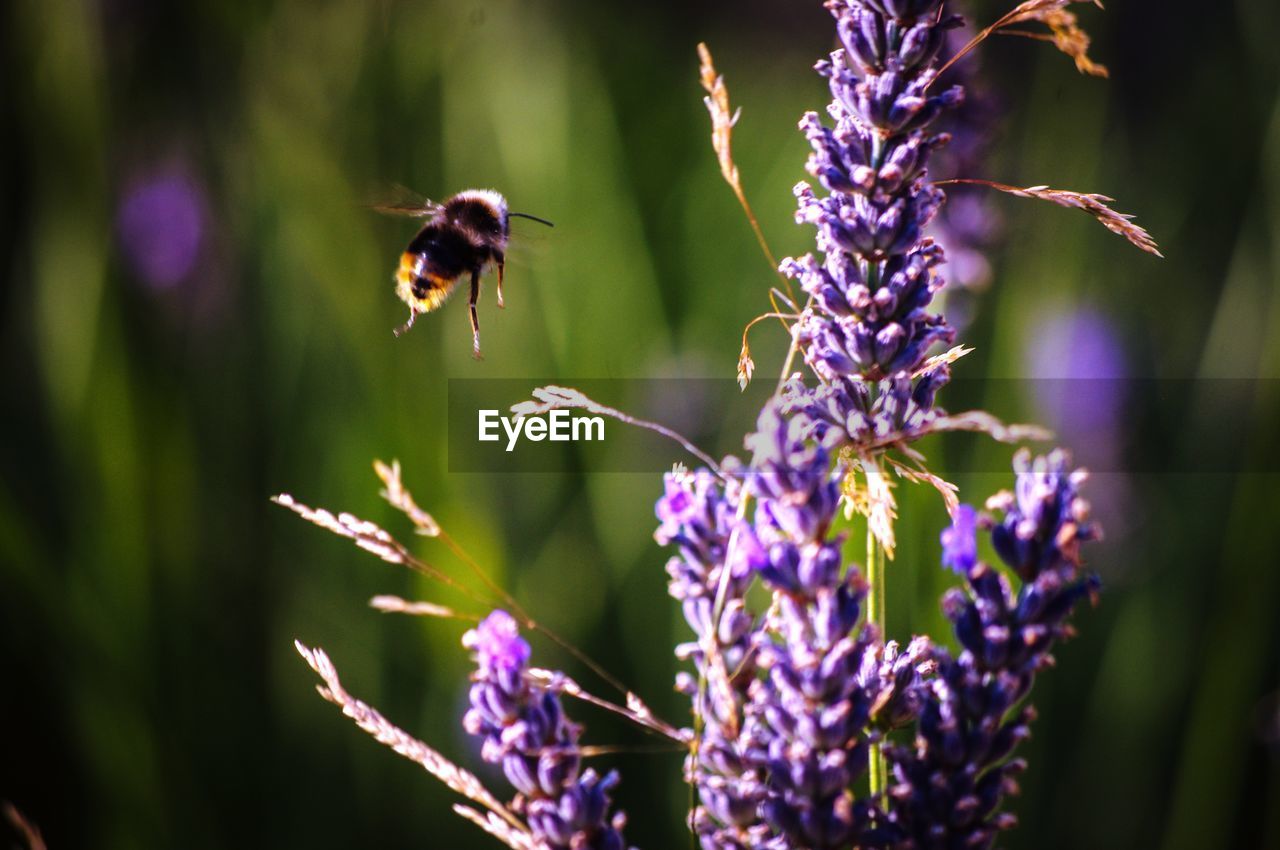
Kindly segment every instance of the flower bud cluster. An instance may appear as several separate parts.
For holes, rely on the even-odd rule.
[[[858,779],[866,772],[868,745],[893,726],[911,721],[919,708],[925,642],[917,642],[904,654],[894,645],[882,645],[876,628],[859,624],[866,587],[857,569],[843,564],[841,536],[830,533],[839,500],[839,477],[822,445],[804,437],[802,420],[783,416],[776,401],[766,405],[748,445],[754,453],[749,485],[758,502],[753,532],[766,555],[758,573],[774,595],[774,606],[765,623],[759,664],[764,676],[752,686],[750,714],[760,723],[758,737],[764,749],[766,794],[762,813],[777,837],[768,847],[837,848],[875,841],[879,811],[870,800],[857,798]]]
[[[931,424],[946,413],[935,405],[936,392],[950,380],[950,369],[945,363],[923,370],[914,380],[905,373],[873,383],[842,377],[810,389],[797,379],[787,382],[780,394],[780,413],[792,419],[799,435],[816,441],[830,452],[847,444],[864,449],[891,442],[909,441],[913,435],[925,433]]]
[[[866,583],[842,554],[843,536],[832,531],[853,456],[873,455],[923,435],[944,414],[934,398],[951,377],[946,359],[927,360],[931,347],[954,340],[954,330],[928,307],[943,283],[944,252],[925,232],[945,198],[928,180],[929,157],[950,139],[933,124],[963,98],[960,87],[934,87],[944,41],[960,20],[943,12],[943,0],[828,0],[842,46],[816,68],[830,83],[829,124],[810,112],[799,123],[813,149],[806,167],[820,188],[799,184],[797,222],[815,225],[817,252],[784,260],[779,269],[810,297],[792,332],[819,384],[811,389],[795,377],[765,405],[746,444],[751,464],[669,474],[658,507],[658,540],[679,552],[668,562],[669,586],[696,638],[676,649],[695,669],[677,679],[700,721],[698,741],[685,766],[700,800],[689,820],[704,850],[815,850],[852,847],[981,848],[1014,821],[999,808],[1023,763],[1010,758],[1034,714],[1023,701],[1056,641],[1071,635],[1067,621],[1079,600],[1096,592],[1097,579],[1079,576],[1079,543],[1098,536],[1065,453],[1015,459],[1016,490],[992,499],[984,516],[961,505],[943,538],[944,560],[965,582],[942,599],[961,648],[956,656],[919,637],[903,650],[863,620]],[[872,744],[883,748],[893,771],[885,796],[862,796]],[[1012,577],[978,560],[977,531],[984,530]],[[752,613],[748,590],[757,578],[772,597],[766,613]],[[914,745],[890,733],[912,726]]]
[[[526,676],[531,647],[520,635],[515,620],[506,611],[496,610],[463,636],[463,645],[474,652],[476,664],[464,726],[468,733],[483,739],[482,758],[498,765],[519,793],[512,809],[524,816],[532,833],[553,850],[624,850],[623,829],[626,817],[620,812],[609,816],[609,793],[619,780],[615,771],[601,777],[593,770],[580,771],[579,727],[565,717],[558,695],[532,684]]]
[[[750,531],[750,525],[740,517],[741,473],[732,457],[724,462],[718,475],[705,468],[690,472],[679,469],[664,477],[664,493],[655,506],[660,525],[654,536],[662,544],[675,546],[679,553],[668,561],[669,593],[680,602],[685,619],[696,639],[676,647],[676,656],[693,663],[697,676],[682,672],[677,679],[677,689],[689,696],[702,723],[697,748],[686,761],[685,773],[698,791],[699,804],[690,815],[691,825],[705,850],[748,850],[761,845],[767,832],[758,810],[764,794],[760,773],[759,747],[752,737],[756,727],[743,715],[749,686],[755,675],[756,622],[746,607],[745,595],[763,556]]]
[[[1060,450],[1033,460],[1024,452],[1015,459],[1016,493],[998,496],[988,505],[1003,513],[1001,520],[979,519],[971,508],[963,505],[943,537],[944,563],[964,576],[965,589],[952,589],[943,598],[943,611],[952,623],[961,651],[955,658],[941,648],[933,651],[939,668],[920,716],[915,746],[890,748],[887,753],[893,768],[890,815],[899,846],[906,848],[944,847],[989,848],[999,831],[1013,826],[1014,816],[998,811],[1002,797],[1018,790],[1014,777],[1025,765],[1009,755],[1026,736],[1035,712],[1028,706],[1018,707],[1030,691],[1036,673],[1052,663],[1051,650],[1055,642],[1073,634],[1066,621],[1080,600],[1095,595],[1099,585],[1096,575],[1081,576],[1078,543],[1099,536],[1077,487],[1085,479],[1082,470],[1071,471],[1067,454]],[[988,528],[993,549],[1020,580],[1017,587],[995,568],[978,560],[975,534],[980,525]]]
[[[954,333],[941,317],[926,310],[942,281],[936,270],[943,261],[943,250],[923,233],[945,199],[941,191],[926,182],[929,154],[948,141],[947,135],[929,130],[939,115],[963,99],[959,86],[932,92],[938,56],[947,32],[959,19],[941,13],[942,0],[885,3],[878,0],[834,0],[827,5],[835,17],[842,46],[816,67],[828,81],[833,100],[827,110],[835,126],[826,126],[816,113],[807,113],[799,123],[813,149],[806,168],[828,194],[820,197],[807,182],[797,185],[797,221],[815,225],[821,261],[811,255],[782,261],[781,272],[796,280],[813,301],[795,328],[809,364],[824,382],[855,374],[872,380],[917,370],[933,343],[952,341]]]

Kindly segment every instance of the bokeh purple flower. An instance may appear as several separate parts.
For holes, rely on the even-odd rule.
[[[1095,307],[1085,305],[1055,312],[1035,323],[1028,334],[1022,359],[1027,365],[1037,420],[1051,428],[1065,444],[1075,447],[1077,456],[1094,474],[1090,486],[1091,499],[1100,514],[1108,517],[1108,532],[1121,539],[1138,519],[1144,505],[1132,499],[1132,482],[1127,467],[1128,456],[1126,436],[1132,429],[1129,421],[1134,377],[1133,363],[1116,322]],[[1126,568],[1119,565],[1111,565],[1111,571]]]
[[[989,192],[983,189],[960,187],[961,191],[951,193],[927,231],[946,251],[948,285],[941,293],[945,313],[950,324],[962,331],[969,325],[976,311],[977,299],[992,281],[993,269],[988,256],[1001,240],[1005,230],[1004,217]],[[932,171],[941,178],[976,178],[984,174],[992,153],[992,147],[1005,110],[990,86],[985,85],[981,59],[975,52],[967,55],[947,71],[965,89],[966,97],[960,105],[946,114],[938,125],[950,135],[950,142],[936,151]],[[942,53],[947,59],[954,57],[975,34],[971,27],[965,26],[948,31]]]
[[[1110,319],[1090,307],[1055,314],[1037,324],[1029,335],[1026,356],[1030,375],[1034,382],[1034,398],[1042,418],[1067,440],[1090,448],[1091,454],[1102,449],[1111,450],[1117,438],[1125,404],[1129,369],[1128,360],[1118,330]]]
[[[207,200],[202,186],[186,168],[170,166],[138,174],[126,184],[119,201],[116,217],[117,231],[123,252],[134,274],[149,287],[158,290],[168,289],[188,279],[196,268],[205,241],[207,224]]]

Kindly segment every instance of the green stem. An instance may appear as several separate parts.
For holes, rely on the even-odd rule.
[[[867,597],[867,624],[877,627],[882,641],[885,633],[885,603],[884,554],[873,531],[868,526],[867,539],[867,579],[869,587]],[[870,792],[872,796],[882,795],[887,789],[887,766],[882,750],[881,744],[877,742],[869,746],[869,776]]]

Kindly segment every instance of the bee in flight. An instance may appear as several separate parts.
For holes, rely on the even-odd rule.
[[[497,269],[497,306],[503,307],[503,284],[505,253],[510,236],[509,218],[524,217],[551,226],[551,222],[525,213],[509,212],[505,197],[493,190],[464,190],[440,203],[419,199],[404,204],[375,206],[381,212],[425,218],[425,223],[403,253],[395,276],[397,296],[411,309],[408,321],[394,332],[398,336],[411,328],[418,315],[436,310],[447,300],[464,276],[470,274],[470,321],[473,334],[473,356],[481,358],[477,309],[481,276],[491,264]]]

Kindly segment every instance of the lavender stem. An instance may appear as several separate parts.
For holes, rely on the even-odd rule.
[[[883,551],[868,522],[867,541],[867,579],[868,585],[866,621],[878,630],[883,641],[885,633],[885,592]],[[883,794],[887,789],[887,765],[880,742],[873,742],[869,744],[868,755],[869,787],[872,797]]]

